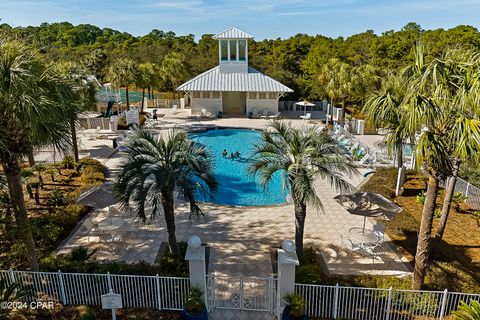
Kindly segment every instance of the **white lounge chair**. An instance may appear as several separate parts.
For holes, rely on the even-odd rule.
[[[300,118],[304,120],[310,120],[311,118],[311,113],[306,113],[306,115],[301,115]]]
[[[366,164],[366,163],[370,158],[371,155],[368,153],[364,155],[359,162],[362,165]]]
[[[263,114],[259,117],[262,118],[267,118],[268,116],[268,110],[265,109],[263,112]]]
[[[280,117],[281,113],[282,112],[278,112],[273,115],[270,115],[269,118],[271,119],[275,119]]]
[[[178,113],[178,105],[174,104],[176,105],[173,105],[172,112],[174,114]]]

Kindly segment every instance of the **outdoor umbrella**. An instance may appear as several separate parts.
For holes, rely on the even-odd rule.
[[[363,230],[364,231],[367,217],[382,217],[388,220],[392,219],[396,214],[402,211],[402,208],[379,194],[366,192],[358,192],[348,195],[339,195],[333,198],[349,212],[355,215],[359,215],[364,217]]]
[[[312,107],[316,106],[315,105],[314,103],[309,102],[305,100],[303,100],[303,101],[295,103],[296,105],[303,106],[304,108],[304,116],[306,113],[306,108],[307,106]]]
[[[99,209],[107,207],[112,205],[118,202],[115,198],[113,194],[113,185],[110,181],[103,184],[86,190],[81,193],[77,201],[77,203]]]

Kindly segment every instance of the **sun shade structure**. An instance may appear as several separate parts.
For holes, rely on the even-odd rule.
[[[346,209],[349,213],[357,215],[364,216],[364,222],[363,229],[365,229],[365,222],[367,217],[382,217],[388,220],[392,219],[396,214],[400,213],[403,209],[381,195],[380,194],[365,192],[358,192],[348,195],[337,195],[334,199]]]
[[[278,113],[278,99],[283,95],[293,90],[279,82],[253,68],[248,65],[248,40],[254,38],[250,34],[233,27],[215,35],[213,38],[219,40],[219,65],[180,85],[176,90],[185,92],[190,101],[192,114],[203,114],[202,110],[215,115],[221,113],[236,115],[262,114],[273,115]]]
[[[306,112],[306,108],[307,106],[312,107],[316,106],[315,105],[314,103],[309,102],[305,100],[301,101],[296,103],[295,104],[299,106],[303,106],[304,108],[304,115]]]
[[[98,209],[107,207],[112,205],[118,202],[115,198],[113,194],[113,185],[110,181],[103,184],[86,190],[81,193],[77,201],[78,204],[82,204],[88,206]]]

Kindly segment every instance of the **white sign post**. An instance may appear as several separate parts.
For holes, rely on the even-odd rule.
[[[120,309],[123,308],[121,295],[113,293],[112,289],[110,289],[110,292],[101,296],[102,309],[111,309],[112,313],[112,320],[116,320],[116,309]]]

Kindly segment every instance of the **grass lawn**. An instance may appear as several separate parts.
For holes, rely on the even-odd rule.
[[[473,215],[467,206],[462,204],[458,214],[452,206],[444,236],[442,242],[432,242],[431,265],[426,280],[425,287],[429,289],[442,290],[446,288],[452,291],[471,292],[480,293],[480,219]],[[396,179],[396,168],[379,168],[376,172],[362,188],[363,190],[382,194],[405,209],[391,221],[386,221],[386,232],[395,244],[399,246],[407,258],[413,263],[417,244],[417,233],[419,228],[423,205],[417,202],[416,196],[426,189],[426,178],[413,171],[408,172],[403,194],[395,198],[394,194]],[[437,207],[441,208],[444,197],[444,190],[439,195],[437,202]],[[439,219],[434,217],[432,233],[436,230]]]

